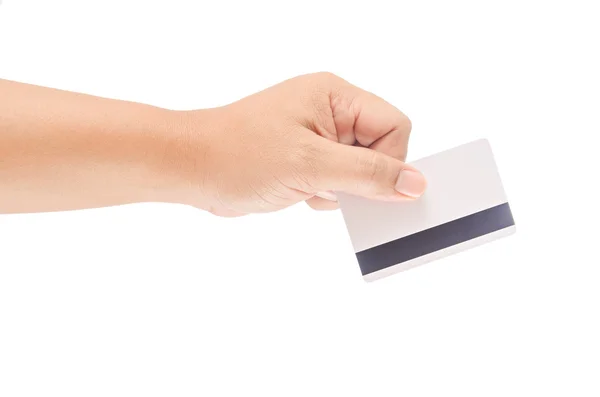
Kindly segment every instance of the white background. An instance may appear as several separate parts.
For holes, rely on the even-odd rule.
[[[413,122],[409,161],[485,136],[491,141],[517,224],[517,235],[374,283],[363,283],[340,212],[316,213],[303,204],[278,213],[237,219],[220,219],[184,206],[151,204],[53,214],[0,216],[0,396],[368,396],[596,396],[600,395],[600,261],[598,257],[598,138],[600,131],[599,14],[596,1],[415,1],[409,2],[287,1],[29,1],[5,0],[0,7],[0,77],[183,110],[225,104],[298,74],[327,70],[380,95],[406,112]]]

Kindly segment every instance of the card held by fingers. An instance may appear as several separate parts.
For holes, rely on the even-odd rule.
[[[363,278],[368,282],[394,274],[509,235],[515,232],[515,224],[489,142],[481,139],[410,163],[424,174],[428,183],[426,192],[418,200],[402,202],[386,202],[371,200],[337,192],[338,199]]]

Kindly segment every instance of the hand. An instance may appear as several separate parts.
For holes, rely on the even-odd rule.
[[[181,201],[207,210],[219,216],[237,216],[249,213],[276,211],[302,201],[317,209],[337,209],[334,192],[339,191],[374,199],[391,201],[414,200],[424,192],[426,185],[423,175],[409,165],[404,164],[412,123],[403,113],[379,97],[358,88],[330,73],[317,73],[293,78],[229,105],[215,109],[180,112],[179,117],[182,134],[177,141],[174,161],[183,178],[185,188]]]

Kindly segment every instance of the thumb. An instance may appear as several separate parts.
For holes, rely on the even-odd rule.
[[[399,160],[380,152],[368,148],[345,145],[323,139],[322,153],[324,158],[317,162],[319,168],[316,173],[316,182],[314,187],[320,191],[339,191],[368,198],[389,201],[415,199],[423,194],[427,184],[424,176],[415,168]]]

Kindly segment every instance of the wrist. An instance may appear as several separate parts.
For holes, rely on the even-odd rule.
[[[159,109],[160,121],[155,124],[156,128],[152,134],[149,152],[153,154],[147,157],[149,168],[154,175],[153,200],[157,201],[193,205],[197,207],[202,200],[205,193],[204,184],[208,171],[209,155],[212,151],[211,147],[210,132],[215,129],[215,124],[217,109],[209,109],[186,111]]]

